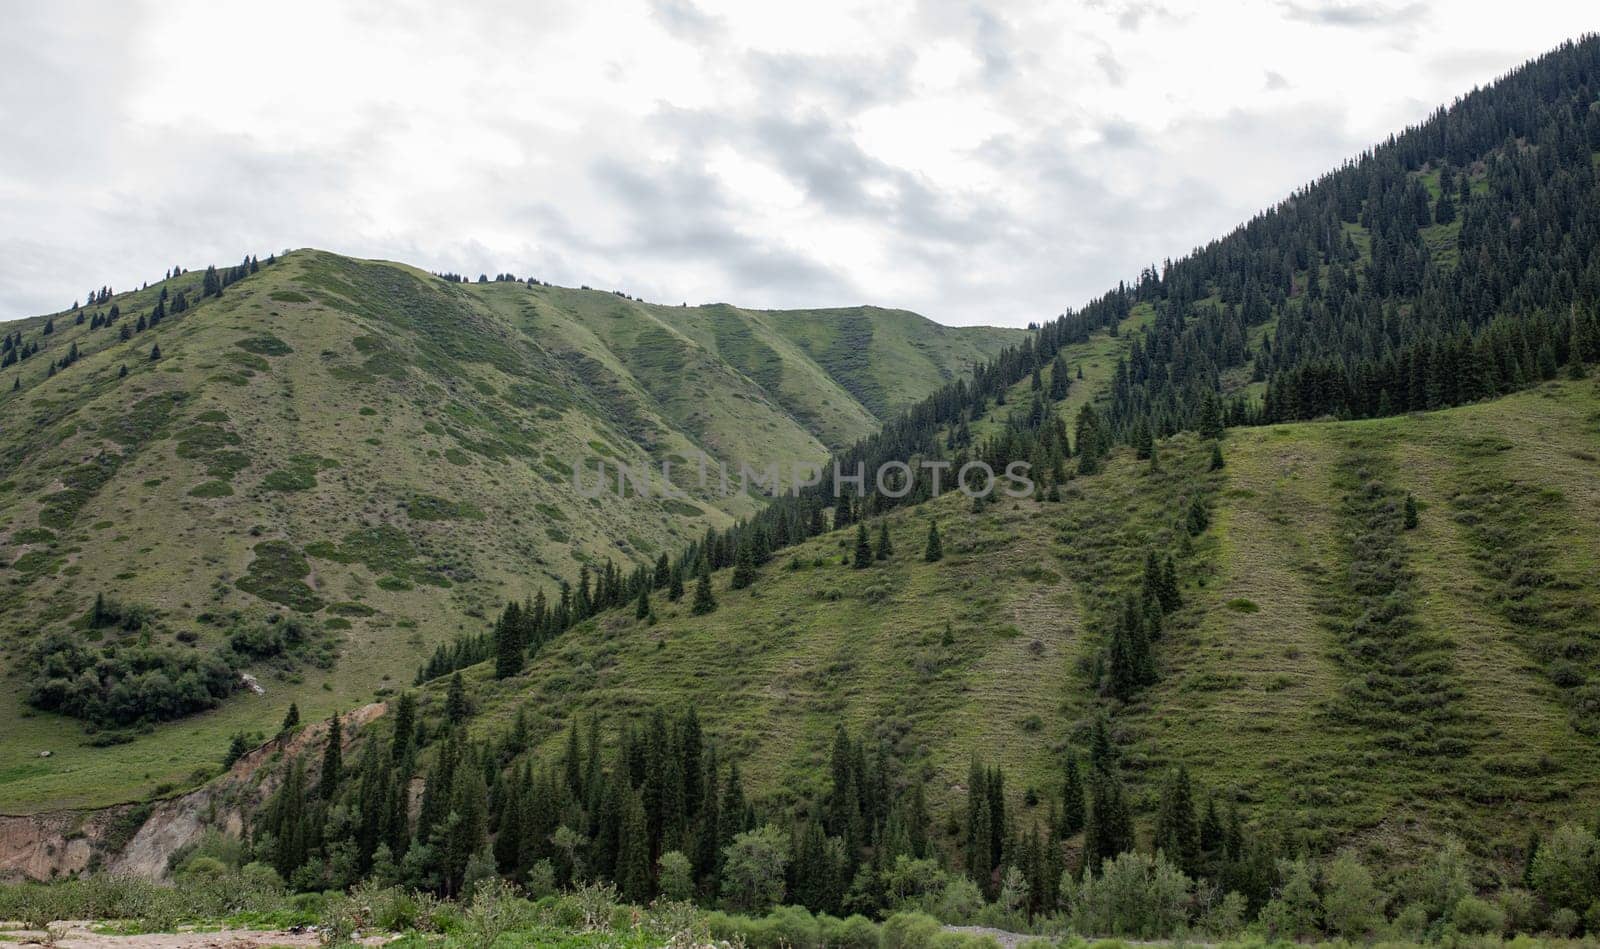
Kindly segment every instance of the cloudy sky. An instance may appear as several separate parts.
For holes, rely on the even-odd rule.
[[[138,284],[177,262],[191,268],[303,245],[476,275],[506,270],[559,283],[621,289],[654,301],[778,307],[870,303],[911,308],[943,322],[1020,324],[1050,316],[1230,228],[1301,183],[1470,88],[1596,24],[1590,3],[1330,2],[997,2],[666,0],[427,4],[405,0],[38,2],[0,0],[0,320],[62,308],[94,286]]]

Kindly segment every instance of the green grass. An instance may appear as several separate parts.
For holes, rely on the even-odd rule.
[[[1600,510],[1592,444],[1600,417],[1600,390],[1588,382],[1555,384],[1495,402],[1406,418],[1233,430],[1224,441],[1225,469],[1207,474],[1209,448],[1187,435],[1160,445],[1160,471],[1119,452],[1103,474],[1069,483],[1061,503],[1005,502],[977,513],[958,495],[889,516],[897,558],[863,572],[840,565],[850,532],[826,535],[780,555],[748,590],[729,591],[725,574],[714,579],[720,609],[704,618],[656,598],[657,623],[634,622],[630,610],[606,615],[553,643],[523,677],[496,683],[482,667],[467,674],[485,710],[475,728],[492,734],[524,707],[554,755],[568,715],[629,719],[654,706],[695,707],[725,754],[740,758],[748,788],[778,803],[819,796],[835,721],[889,741],[907,777],[924,777],[942,828],[972,754],[1004,765],[1023,821],[1043,818],[1020,803],[1029,788],[1053,795],[1063,748],[1083,745],[1095,698],[1087,666],[1123,593],[1136,584],[1146,550],[1175,552],[1185,601],[1155,646],[1161,682],[1112,712],[1137,813],[1148,823],[1165,769],[1183,762],[1204,791],[1238,801],[1251,820],[1318,849],[1343,844],[1403,859],[1451,832],[1493,867],[1535,828],[1593,814],[1600,778],[1594,738],[1573,727],[1574,687],[1559,687],[1539,657],[1548,643],[1562,650],[1600,595],[1595,525],[1571,512]],[[1509,611],[1478,525],[1458,523],[1451,504],[1491,476],[1524,485],[1506,496],[1518,505],[1513,550],[1537,547],[1560,555],[1523,558],[1551,576],[1534,589],[1538,608]],[[1189,541],[1180,516],[1196,490],[1213,510],[1213,527]],[[1404,607],[1379,626],[1364,626],[1361,595],[1383,600],[1392,591]],[[947,557],[931,566],[919,558],[927,517],[938,517]],[[1395,518],[1408,491],[1424,506],[1418,530],[1406,532]],[[1494,432],[1492,467],[1474,456]]]
[[[515,284],[451,285],[409,267],[298,250],[200,303],[198,271],[115,297],[125,326],[153,308],[162,289],[186,291],[192,308],[127,341],[55,313],[56,333],[40,337],[45,316],[4,324],[42,345],[39,357],[7,371],[0,397],[0,627],[0,810],[15,812],[133,800],[161,784],[187,785],[198,763],[219,757],[232,731],[270,731],[293,701],[310,717],[371,701],[376,691],[407,680],[441,640],[483,628],[502,603],[577,577],[579,565],[650,560],[757,508],[748,498],[581,500],[570,488],[570,463],[601,443],[612,460],[643,466],[669,455],[812,459],[875,428],[878,420],[787,334],[827,330],[835,315],[640,304],[607,293]],[[84,614],[97,591],[158,610],[169,631],[194,630],[206,646],[221,634],[198,617],[311,610],[328,603],[362,603],[372,614],[348,614],[335,672],[327,678],[254,668],[267,694],[237,696],[213,712],[131,736],[130,743],[96,749],[77,722],[27,711],[17,670],[32,638]],[[1015,330],[948,330],[899,311],[866,311],[896,328],[877,331],[872,372],[883,374],[890,403],[907,404],[1021,334]],[[387,527],[404,534],[413,556],[349,538]],[[46,379],[45,364],[75,342],[80,362]],[[680,363],[656,362],[649,336],[677,341]],[[913,366],[890,374],[884,362],[915,355]],[[918,356],[911,349],[921,335],[937,340]],[[147,360],[156,342],[164,359]]]

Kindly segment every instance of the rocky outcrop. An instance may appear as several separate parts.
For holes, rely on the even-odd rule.
[[[287,736],[270,740],[241,757],[225,774],[186,794],[150,803],[124,804],[96,810],[51,812],[24,816],[0,816],[0,877],[50,879],[97,869],[152,878],[165,876],[170,856],[211,830],[239,836],[251,811],[271,794],[278,782],[277,762],[318,751],[326,739],[327,723],[318,721]],[[347,750],[358,738],[363,727],[387,711],[384,703],[373,703],[341,716],[343,742]]]

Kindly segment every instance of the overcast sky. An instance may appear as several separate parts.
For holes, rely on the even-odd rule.
[[[870,303],[914,309],[944,323],[1023,324],[1080,304],[1149,263],[1180,255],[1438,105],[1598,23],[1590,3],[1171,2],[765,2],[666,0],[438,4],[392,0],[84,2],[0,0],[0,320],[63,308],[95,285],[134,286],[177,262],[192,268],[299,245],[471,274],[510,271],[562,284],[621,289],[654,301],[782,307]]]

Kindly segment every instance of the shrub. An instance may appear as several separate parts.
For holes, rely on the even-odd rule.
[[[766,825],[758,829],[737,835],[724,851],[723,892],[732,907],[739,910],[759,912],[783,900],[788,857],[786,836],[774,826]]]
[[[693,891],[693,877],[692,868],[687,857],[679,851],[669,851],[661,855],[658,861],[658,888],[662,899],[672,902],[684,901],[691,898]]]
[[[852,915],[842,920],[822,914],[818,919],[824,944],[832,949],[875,949],[879,944],[879,927],[861,915]]]
[[[1502,932],[1506,921],[1505,913],[1497,906],[1478,897],[1469,895],[1460,899],[1452,910],[1450,920],[1453,926],[1462,933],[1477,935]]]
[[[885,949],[931,949],[935,939],[941,932],[941,925],[938,920],[924,914],[913,913],[897,913],[889,917],[880,927],[880,945]]]
[[[1563,938],[1568,938],[1575,934],[1579,926],[1580,920],[1578,914],[1570,908],[1563,907],[1554,911],[1551,915],[1549,925],[1549,930],[1553,935]]]
[[[105,726],[124,726],[146,720],[165,721],[212,708],[240,686],[233,669],[218,656],[149,645],[121,646],[113,644],[100,649],[86,648],[60,632],[45,637],[35,650],[28,665],[34,684],[28,695],[29,704],[42,710],[58,712]]]
[[[1079,933],[1138,937],[1144,939],[1166,938],[1176,933],[1186,925],[1191,891],[1191,881],[1161,854],[1151,855],[1128,852],[1102,864],[1100,876],[1087,872],[1082,881],[1073,881],[1069,872],[1062,875],[1061,891],[1073,929]]]
[[[1327,867],[1324,876],[1323,911],[1325,923],[1329,932],[1349,940],[1358,940],[1383,922],[1383,906],[1385,899],[1374,884],[1370,872],[1350,854],[1341,854]]]
[[[1600,842],[1583,827],[1564,823],[1539,849],[1531,867],[1530,882],[1535,892],[1551,906],[1570,909],[1576,913],[1584,910],[1600,896],[1598,881],[1600,877]]]

